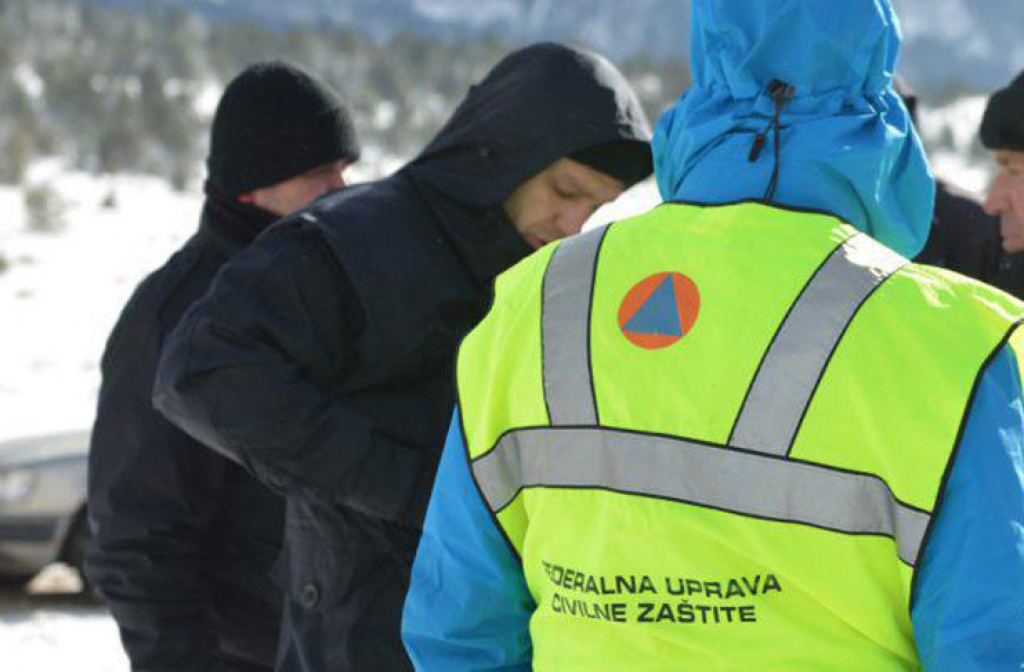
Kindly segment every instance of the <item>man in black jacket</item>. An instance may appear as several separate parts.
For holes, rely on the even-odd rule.
[[[87,575],[107,601],[120,628],[123,644],[135,670],[269,670],[273,664],[281,612],[281,595],[267,574],[281,548],[284,502],[240,467],[202,446],[158,415],[151,406],[151,393],[161,346],[187,307],[203,295],[218,269],[276,219],[343,185],[343,171],[359,154],[349,118],[336,96],[315,79],[288,64],[273,62],[251,66],[229,84],[218,106],[212,127],[207,194],[198,232],[163,266],[139,285],[112,332],[102,363],[103,382],[90,453],[89,476],[89,510],[95,545],[87,560]]]
[[[983,206],[973,197],[942,178],[937,176],[934,213],[930,233],[925,246],[913,261],[943,267],[991,284],[998,274],[1003,256],[1001,251],[998,219],[985,212]],[[896,79],[896,88],[905,101],[914,124],[918,125],[918,98],[903,80]]]
[[[984,207],[974,196],[961,190],[940,177],[936,177],[935,207],[931,230],[925,247],[914,260],[918,263],[939,266],[997,286],[997,278],[1005,258],[1001,246],[998,218],[986,213]]]
[[[999,229],[1005,254],[1000,263],[999,270],[991,283],[1019,297],[1024,299],[1024,71],[1010,85],[992,95],[987,105],[980,131],[982,144],[993,152],[998,172],[990,186],[985,205],[986,212],[1000,219]]]
[[[401,609],[440,450],[453,407],[453,361],[456,344],[485,313],[494,277],[546,242],[578,231],[593,209],[651,173],[649,125],[631,87],[614,67],[602,57],[554,44],[540,44],[510,54],[471,90],[442,131],[415,160],[385,180],[333,194],[274,228],[225,267],[207,296],[193,307],[168,341],[160,365],[153,401],[167,417],[206,444],[242,462],[264,482],[287,495],[286,548],[288,570],[285,620],[278,666],[280,670],[385,672],[410,668],[399,634]]]

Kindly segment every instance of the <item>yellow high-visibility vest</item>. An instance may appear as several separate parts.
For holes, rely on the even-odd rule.
[[[498,278],[494,307],[460,348],[456,381],[473,478],[516,554],[537,607],[530,624],[536,670],[853,671],[919,670],[910,617],[914,574],[977,381],[989,359],[1014,335],[1024,304],[990,287],[949,272],[913,264],[830,215],[742,203],[720,206],[664,204],[650,213],[546,247]]]

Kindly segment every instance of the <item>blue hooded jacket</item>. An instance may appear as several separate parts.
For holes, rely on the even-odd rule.
[[[664,199],[721,203],[765,196],[774,165],[774,133],[767,133],[776,108],[768,87],[775,79],[793,86],[793,94],[780,113],[779,183],[772,200],[781,204],[830,211],[909,258],[919,251],[928,237],[934,199],[934,186],[922,146],[903,101],[891,87],[901,38],[898,24],[887,0],[855,0],[838,4],[832,0],[695,0],[691,35],[693,84],[660,122],[653,142],[658,186]],[[755,160],[748,160],[758,134],[764,134],[764,147]]]
[[[901,35],[888,0],[695,0],[692,33],[693,85],[661,120],[654,141],[656,177],[664,199],[716,203],[755,199],[833,212],[907,257],[916,254],[927,237],[935,191],[922,148],[903,104],[890,87]],[[979,379],[930,539],[919,564],[912,616],[918,654],[925,672],[1004,672],[1024,670],[1024,410],[1019,359],[1009,345],[996,354]],[[444,450],[403,614],[403,639],[417,669],[450,671],[531,670],[530,617],[535,607],[520,568],[474,484],[456,412]],[[778,181],[769,200],[776,152],[772,122],[777,105],[768,88],[774,79],[794,87],[779,116]],[[755,142],[764,144],[755,161],[748,160]],[[665,669],[685,667],[684,661],[664,661]]]

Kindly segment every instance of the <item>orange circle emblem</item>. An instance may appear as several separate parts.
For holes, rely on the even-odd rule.
[[[697,286],[688,276],[675,272],[662,272],[650,276],[633,286],[622,300],[618,313],[618,324],[625,337],[635,345],[647,349],[658,349],[667,347],[677,342],[690,332],[696,322],[700,307],[700,298]]]

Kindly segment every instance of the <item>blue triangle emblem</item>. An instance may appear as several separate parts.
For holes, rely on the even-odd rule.
[[[628,322],[624,325],[623,330],[638,334],[654,334],[668,336],[682,336],[681,321],[678,310],[673,279],[669,274]]]

